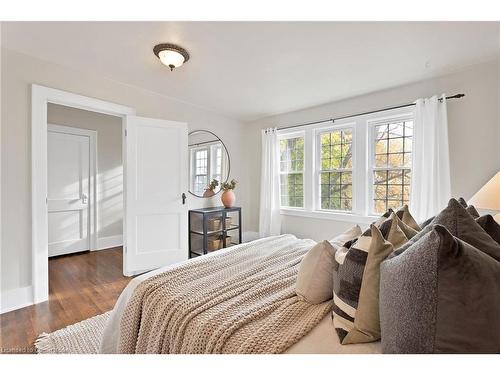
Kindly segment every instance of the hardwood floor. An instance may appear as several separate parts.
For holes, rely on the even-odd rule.
[[[41,332],[52,332],[66,326],[105,312],[111,310],[121,292],[131,279],[122,275],[122,247],[105,250],[60,256],[49,259],[49,301],[0,315],[0,353],[34,353],[33,342]]]

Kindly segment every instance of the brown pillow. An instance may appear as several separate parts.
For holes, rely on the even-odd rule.
[[[388,257],[392,257],[400,254],[407,250],[411,245],[417,241],[427,233],[432,230],[432,226],[436,224],[442,225],[448,229],[451,234],[468,243],[499,261],[500,261],[500,245],[489,236],[456,199],[450,199],[448,206],[437,215],[430,224],[412,238],[405,244],[395,251]]]
[[[479,218],[480,216],[480,215],[476,209],[473,205],[470,205],[466,207],[466,211],[475,219]]]
[[[404,223],[412,228],[417,231],[421,231],[421,228],[411,215],[409,211],[408,205],[405,204],[404,206],[399,209],[396,213],[403,223]]]
[[[500,353],[500,263],[471,245],[453,236],[447,229],[440,225],[433,225],[430,230],[402,254],[382,262],[380,284],[380,310],[382,341],[383,353]]]
[[[328,241],[321,241],[311,248],[306,254],[301,261],[296,282],[296,294],[306,301],[313,304],[319,304],[333,298],[332,285],[332,273],[335,250]]]
[[[389,242],[390,248],[380,238],[389,238],[395,243],[399,245],[408,240],[394,218],[396,214],[392,213],[390,218],[385,220],[380,226],[380,231],[374,232],[373,228],[377,228],[374,224],[348,248],[339,249],[335,254],[335,259],[333,273],[334,304],[332,310],[335,329],[339,337],[341,344],[347,344],[376,341],[380,338],[378,311],[378,276],[379,264],[394,248]]]
[[[489,236],[499,244],[500,244],[500,224],[490,215],[485,215],[476,219],[476,222],[484,229]]]
[[[376,341],[380,339],[379,293],[380,273],[380,264],[394,249],[393,245],[383,237],[381,231],[372,223],[371,228],[372,237],[368,253],[366,264],[364,268],[358,304],[354,320],[354,325],[342,341],[342,344],[364,343]],[[397,233],[390,233],[391,237],[398,237]],[[397,222],[393,219],[393,222],[397,228]]]
[[[463,197],[459,197],[461,198],[458,198],[458,201],[462,207],[467,208],[468,204],[467,203]]]

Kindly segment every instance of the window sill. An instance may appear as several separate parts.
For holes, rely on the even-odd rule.
[[[378,219],[380,217],[371,215],[367,216],[357,214],[328,211],[307,211],[303,209],[283,208],[279,211],[281,215],[290,216],[294,216],[311,218],[318,219],[325,219],[329,220],[349,222],[361,224],[369,224]]]

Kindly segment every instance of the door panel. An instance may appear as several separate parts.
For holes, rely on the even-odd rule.
[[[47,140],[48,164],[48,222],[49,230],[48,237],[49,257],[52,256],[87,250],[89,249],[89,206],[88,202],[90,177],[90,137],[53,131],[49,128]]]
[[[125,275],[132,275],[188,259],[187,246],[187,204],[183,204],[182,194],[187,192],[187,124],[177,122],[128,116],[126,122],[127,135],[126,140],[126,178],[125,188],[126,194],[126,254],[124,258]]]

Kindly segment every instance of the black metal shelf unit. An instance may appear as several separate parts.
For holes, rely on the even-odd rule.
[[[209,208],[191,209],[188,214],[189,234],[189,258],[206,254],[216,250],[241,243],[242,234],[241,213],[241,207],[233,207],[229,208],[221,207],[213,207]]]

